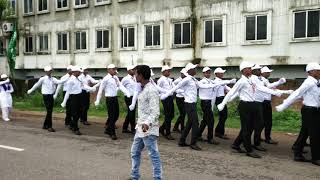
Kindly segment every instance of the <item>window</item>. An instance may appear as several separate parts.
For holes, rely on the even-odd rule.
[[[64,9],[68,8],[68,0],[56,0],[57,5],[57,9]]]
[[[13,10],[13,14],[16,14],[16,0],[10,0],[10,6],[12,9]]]
[[[109,4],[110,2],[110,0],[95,0],[95,5],[100,5]]]
[[[204,23],[204,41],[206,44],[213,43],[223,42],[223,20],[221,19],[217,19],[215,20],[206,20]]]
[[[24,14],[29,14],[33,13],[33,0],[24,0]]]
[[[57,37],[58,47],[57,46],[58,51],[67,51],[68,49],[68,33],[66,32],[59,32],[61,33],[57,33]]]
[[[105,30],[97,30],[96,33],[96,48],[99,49],[105,49],[109,48],[109,30],[103,29]]]
[[[32,53],[33,51],[33,37],[31,36],[29,36],[25,38],[25,52],[28,53]]]
[[[175,23],[174,26],[174,44],[177,45],[190,45],[191,43],[191,23],[189,22],[184,22],[182,23]]]
[[[86,50],[87,48],[87,40],[86,33],[87,35],[86,31],[77,31],[79,32],[75,32],[75,49],[78,50]]]
[[[254,15],[252,16],[247,16],[246,19],[246,40],[248,41],[267,40],[267,15]]]
[[[130,48],[135,47],[135,28],[133,27],[121,27],[121,48]]]
[[[157,25],[145,25],[145,46],[148,47],[159,47],[161,43],[160,36],[160,24],[155,24]]]
[[[38,36],[39,44],[39,52],[48,52],[49,48],[48,49],[49,41],[48,34],[43,34]]]
[[[48,11],[48,0],[38,0],[38,10],[39,12],[44,11]]]
[[[77,8],[86,7],[87,5],[87,0],[75,0],[75,7]]]
[[[295,12],[294,15],[294,38],[306,38],[319,37],[319,24],[320,20],[319,18],[320,10],[311,10],[309,11],[305,11]]]

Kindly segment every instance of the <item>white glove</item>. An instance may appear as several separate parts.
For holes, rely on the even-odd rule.
[[[231,79],[230,82],[230,84],[235,84],[237,80],[235,79]]]
[[[56,99],[58,94],[56,94],[53,96],[54,100]]]
[[[285,108],[283,104],[282,104],[280,105],[279,105],[275,107],[278,112],[282,112]]]
[[[278,97],[281,97],[282,96],[282,92],[276,91],[276,93],[274,95]]]
[[[28,89],[27,94],[31,94],[32,92],[33,91],[29,90]]]
[[[132,96],[128,93],[126,93],[126,97],[130,98]]]
[[[64,103],[63,101],[61,104],[61,108],[62,106],[64,108],[66,105],[65,101]]]
[[[289,95],[293,93],[295,91],[291,90],[283,90],[282,93],[284,94],[288,94]]]
[[[163,100],[167,98],[170,94],[166,93],[167,94],[162,94],[160,97],[161,100]]]
[[[135,104],[131,104],[129,107],[130,111],[133,111],[135,108]]]
[[[184,90],[180,89],[178,89],[177,88],[176,93],[181,94],[179,93],[184,93]]]
[[[99,101],[95,101],[94,104],[96,106],[100,105],[99,104]]]
[[[225,105],[224,103],[219,103],[221,104],[217,105],[218,110],[221,111],[224,109]]]
[[[280,84],[282,84],[286,83],[286,79],[284,78],[280,78],[279,81]]]

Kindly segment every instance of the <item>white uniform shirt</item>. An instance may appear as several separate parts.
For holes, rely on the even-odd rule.
[[[145,137],[151,135],[159,136],[159,120],[158,120],[160,113],[160,106],[159,95],[158,91],[155,87],[150,81],[149,83],[144,86],[142,90],[139,94],[138,101],[139,106],[138,107],[138,118],[136,128],[137,136],[140,137]],[[143,132],[142,128],[142,124],[146,124],[150,126],[148,131],[147,132]]]
[[[202,100],[211,100],[215,97],[214,88],[199,88],[199,98]],[[205,77],[203,79],[199,81],[199,83],[204,84],[214,84],[212,80]]]
[[[180,91],[179,94],[177,91],[176,96],[176,97],[181,98],[185,97],[184,96],[184,93]],[[175,85],[176,85],[180,82],[182,81],[182,77],[180,77],[176,79],[173,83]],[[177,90],[184,90],[181,88],[179,89]]]
[[[259,77],[255,75],[252,75],[250,78],[252,82],[256,87],[256,90],[254,94],[254,98],[256,102],[262,102],[265,100],[265,96],[266,92],[268,94],[275,94],[275,91],[265,86],[265,85],[261,76]]]
[[[163,76],[161,76],[157,82],[157,85],[161,88],[168,91],[172,89],[174,87],[173,82],[173,80],[171,78]],[[165,94],[161,92],[160,95]]]
[[[38,81],[30,90],[32,92],[37,89],[37,88],[41,86],[41,93],[45,95],[47,95],[54,94],[56,89],[56,84],[60,84],[65,82],[67,80],[57,80],[56,78],[45,75],[46,76],[41,77]]]
[[[80,77],[75,77],[73,74],[69,79],[67,83],[67,91],[70,95],[74,95],[82,93],[82,88],[83,90],[84,86],[82,82],[79,78]]]
[[[221,85],[219,86],[218,86],[215,88],[214,89],[216,97],[224,97],[225,95],[225,90],[229,91],[232,89],[226,85]],[[223,80],[217,77],[216,77],[214,81],[212,82],[217,83],[223,81]]]
[[[226,104],[234,95],[238,93],[239,96],[241,101],[249,102],[253,102],[255,101],[254,96],[256,90],[256,86],[252,83],[251,79],[247,78],[246,76],[242,75],[242,76],[236,83],[230,91],[228,92],[223,101]]]
[[[269,80],[262,76],[261,77],[263,82],[266,87],[271,88],[275,88],[283,83],[279,82],[281,81],[273,82],[275,83],[270,83]],[[272,95],[268,93],[263,93],[264,99],[264,100],[271,101],[272,97]]]
[[[133,96],[135,92],[137,84],[135,77],[134,77],[129,74],[128,75],[124,77],[121,81],[121,83],[128,91],[131,97],[132,96]]]
[[[84,75],[83,73],[77,78],[81,81],[82,81],[83,84],[89,86],[91,84],[95,84],[99,83],[99,80],[96,80],[89,75],[90,74]]]
[[[303,99],[303,104],[306,106],[314,107],[319,108],[320,106],[320,82],[313,77],[312,76],[308,76],[308,77],[297,90],[294,91],[288,98],[284,100],[282,106],[284,106],[286,108],[290,106],[292,104],[297,100],[302,97]]]
[[[12,98],[11,93],[15,91],[14,90],[12,84],[9,82],[10,83],[0,84],[0,100],[1,108],[12,107]]]

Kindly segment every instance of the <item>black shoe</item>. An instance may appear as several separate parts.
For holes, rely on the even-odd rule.
[[[308,160],[302,155],[295,155],[294,157],[294,161],[301,162],[309,162],[309,160]]]
[[[246,153],[246,151],[242,150],[239,146],[233,145],[230,147],[235,150],[239,153]]]
[[[197,151],[201,151],[202,150],[198,145],[194,144],[189,146],[191,147],[190,148]]]
[[[43,126],[42,129],[47,130],[48,128],[49,127]]]
[[[247,154],[246,155],[253,158],[260,158],[262,157],[258,154],[254,152],[247,152]]]
[[[122,133],[132,133],[132,132],[126,129],[122,130]]]
[[[116,135],[111,135],[111,139],[113,140],[117,140],[118,139]]]
[[[174,139],[170,134],[164,137],[167,139],[170,140],[174,140]]]
[[[312,160],[312,164],[319,166],[320,166],[320,160]]]
[[[110,135],[111,137],[111,132],[110,131],[106,129],[104,132],[104,134]]]
[[[209,139],[207,140],[208,144],[219,145],[220,143],[212,139]]]
[[[259,151],[265,152],[266,151],[268,150],[260,145],[258,146],[253,146],[253,148]]]
[[[89,122],[85,121],[81,122],[84,124],[82,125],[91,125]]]
[[[77,130],[75,131],[74,132],[75,135],[79,135],[79,136],[83,134],[78,130]]]
[[[269,139],[264,141],[266,142],[264,143],[276,145],[278,144],[278,142],[271,139]]]
[[[225,135],[217,134],[215,134],[215,137],[217,137],[221,139],[227,140],[231,139]]]
[[[55,132],[55,129],[51,128],[46,129],[50,132]]]
[[[190,146],[190,145],[184,142],[179,142],[178,145],[180,147],[185,147]]]

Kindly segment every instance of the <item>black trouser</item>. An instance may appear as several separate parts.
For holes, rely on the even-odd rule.
[[[306,143],[307,140],[309,136],[308,131],[306,124],[305,118],[303,117],[302,116],[301,125],[301,126],[299,134],[297,138],[292,147],[292,148],[297,156],[302,155],[303,148],[305,147]],[[301,115],[302,113],[302,108],[301,110]]]
[[[66,114],[65,121],[65,125],[70,125],[71,121],[71,103],[70,98],[69,98],[66,103]],[[64,98],[66,93],[64,90],[63,92],[63,96]]]
[[[52,115],[54,103],[53,95],[51,94],[44,94],[43,97],[43,101],[46,108],[47,113],[46,114],[45,120],[43,126],[43,128],[52,128]]]
[[[271,101],[269,101],[265,100],[263,103],[263,114],[264,126],[265,140],[271,140],[272,121],[272,108]]]
[[[210,100],[201,100],[201,108],[203,112],[203,120],[201,122],[199,134],[200,138],[201,137],[204,130],[207,125],[208,125],[208,129],[207,138],[208,140],[212,140],[213,138],[214,120],[214,118],[212,108],[212,101]]]
[[[256,120],[255,118],[253,123],[254,127],[254,145],[256,146],[260,146],[261,144],[261,134],[264,127],[263,110],[263,103],[261,102],[255,102],[257,110],[257,115]]]
[[[87,122],[88,112],[90,105],[90,93],[85,91],[84,89],[82,92],[82,96],[81,111],[81,116],[80,118],[82,122]]]
[[[174,126],[174,129],[178,129],[180,124],[181,130],[182,131],[183,131],[185,127],[185,119],[186,113],[184,105],[184,97],[176,97],[176,102],[179,112],[180,115],[179,116]]]
[[[228,115],[228,109],[226,105],[223,110],[218,112],[219,116],[219,121],[215,129],[215,134],[218,135],[225,135],[225,123],[227,119]],[[224,96],[220,97],[217,97],[215,102],[216,106],[221,103],[222,103],[222,102],[224,98]]]
[[[253,130],[254,125],[254,121],[259,117],[258,112],[259,110],[257,104],[254,102],[248,102],[240,101],[238,108],[240,116],[241,125],[241,129],[238,136],[235,140],[233,144],[236,146],[240,146],[242,142],[247,152],[252,152],[251,141],[251,137]]]
[[[295,151],[295,155],[301,155],[305,142],[308,137],[308,135],[310,136],[310,140],[311,152],[312,160],[320,160],[320,112],[320,108],[316,108],[307,106],[303,106],[301,110],[302,118],[302,127],[306,127],[304,131],[302,132],[301,139],[297,144],[297,147]]]
[[[70,126],[73,131],[75,131],[79,130],[78,123],[79,120],[81,115],[81,103],[82,95],[81,93],[79,94],[72,94],[69,96],[71,109],[71,121]]]
[[[108,114],[108,118],[106,122],[106,127],[105,131],[110,135],[114,135],[116,134],[115,130],[115,126],[117,119],[118,121],[119,115],[119,108],[118,97],[106,97],[106,103]]]
[[[182,133],[180,140],[180,142],[182,142],[184,143],[192,127],[191,145],[195,145],[196,144],[199,132],[199,126],[197,110],[196,103],[185,103],[185,108],[188,118],[188,122],[187,120],[186,126],[183,132]]]
[[[172,120],[174,117],[174,109],[173,96],[170,96],[163,100],[162,101],[162,102],[164,110],[165,119],[161,127],[160,128],[164,130],[165,130],[165,135],[170,135],[171,131],[171,126]]]
[[[130,106],[132,102],[132,98],[134,97],[127,98],[129,97],[125,97],[125,101],[127,108],[127,114],[125,120],[123,124],[123,130],[127,130],[130,122],[131,131],[133,131],[131,132],[135,131],[135,123],[136,109],[135,109],[132,111],[130,111],[129,106]]]

